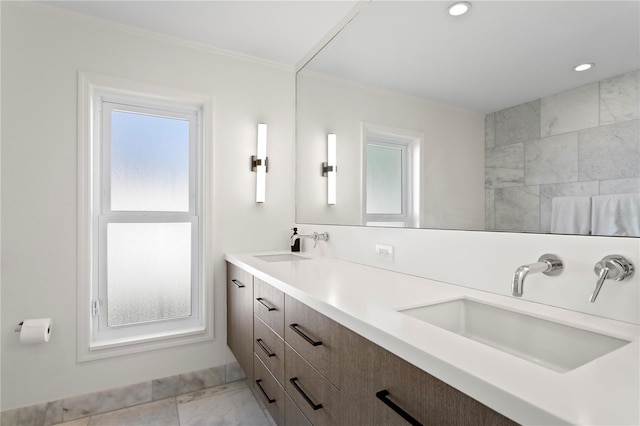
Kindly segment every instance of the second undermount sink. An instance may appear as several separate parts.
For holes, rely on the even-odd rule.
[[[400,310],[400,312],[439,327],[559,372],[566,372],[574,369],[621,347],[626,345],[629,341],[535,317],[464,298],[415,308]]]
[[[283,254],[257,255],[253,256],[264,261],[271,262],[296,261],[303,260],[309,260],[309,258],[296,255],[292,254],[285,253]]]

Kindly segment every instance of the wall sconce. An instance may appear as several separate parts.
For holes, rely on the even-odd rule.
[[[327,177],[327,203],[330,205],[336,205],[336,176],[337,168],[336,159],[337,155],[336,150],[336,134],[331,133],[327,135],[327,162],[322,162],[322,175]]]
[[[264,203],[266,195],[266,174],[268,171],[268,158],[266,154],[267,132],[267,125],[262,123],[258,124],[257,151],[257,155],[251,157],[251,170],[257,173],[256,180],[256,203]]]

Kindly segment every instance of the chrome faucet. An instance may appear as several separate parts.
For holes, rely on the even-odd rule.
[[[558,256],[551,254],[544,254],[539,258],[537,263],[520,266],[516,271],[512,280],[512,287],[511,285],[512,296],[521,297],[523,293],[524,280],[528,274],[541,272],[546,275],[553,276],[560,274],[563,269],[563,262]]]
[[[314,249],[316,246],[318,241],[328,241],[330,235],[326,232],[319,233],[317,232],[313,232],[315,233],[305,235],[301,234],[295,234],[291,236],[291,245],[293,245],[297,239],[306,238],[312,239],[314,242]]]
[[[589,299],[589,302],[594,303],[598,295],[605,280],[608,279],[617,281],[621,281],[632,276],[634,272],[634,267],[632,263],[624,257],[619,255],[610,255],[605,257],[594,266],[594,271],[598,276],[598,280],[594,289]]]

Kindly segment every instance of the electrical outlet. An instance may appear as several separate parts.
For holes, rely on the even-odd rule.
[[[384,245],[378,244],[376,244],[375,248],[375,252],[377,256],[377,257],[382,258],[389,261],[393,260],[393,250],[394,252],[393,246]]]

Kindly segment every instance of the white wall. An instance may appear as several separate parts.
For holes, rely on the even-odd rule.
[[[308,241],[304,241],[302,250],[445,282],[486,291],[511,297],[511,280],[517,268],[522,265],[536,262],[543,253],[557,254],[564,262],[565,268],[561,275],[554,277],[538,274],[528,275],[525,281],[522,299],[632,323],[640,324],[640,274],[636,272],[630,279],[622,282],[606,281],[595,303],[588,302],[597,278],[593,270],[595,263],[607,255],[616,254],[625,256],[638,268],[640,264],[640,239],[628,237],[600,237],[469,231],[452,231],[421,229],[402,229],[298,224],[300,233],[329,232],[329,242],[319,242],[315,250]],[[378,259],[374,252],[375,244],[393,245],[395,249],[393,262]]]
[[[2,124],[2,89],[0,83],[0,192],[1,194],[2,180],[2,158],[1,154],[2,150],[2,136],[1,132]],[[1,56],[2,48],[2,33],[1,29],[2,15],[2,8],[0,4],[0,82],[2,78]],[[2,247],[0,243],[0,313],[1,315],[2,291],[2,275],[1,271],[2,259]],[[0,349],[0,387],[2,380],[2,352]],[[2,198],[0,195],[0,223],[2,223]],[[2,392],[0,392],[0,410],[2,406]],[[2,238],[2,229],[1,225],[0,226],[0,242]],[[0,314],[0,328],[2,323]]]
[[[297,123],[297,217],[300,222],[358,225],[363,223],[362,187],[363,165],[362,123],[402,129],[423,137],[420,164],[420,227],[455,229],[484,229],[484,114],[402,94],[376,89],[359,84],[306,71],[298,76]],[[326,202],[326,179],[320,175],[321,162],[326,160],[326,133],[337,133],[338,188],[336,205],[328,206]]]
[[[293,70],[271,64],[225,55],[135,31],[130,31],[36,5],[2,2],[2,205],[2,410],[23,406],[225,364],[226,360],[225,275],[223,256],[224,252],[279,249],[286,245],[293,222],[293,179],[294,85]],[[215,269],[215,283],[208,283],[212,288],[215,307],[215,341],[104,360],[76,363],[76,285],[76,266],[77,74],[79,70],[212,95],[214,99],[214,252],[209,259]],[[249,157],[255,153],[257,122],[268,123],[270,168],[267,178],[267,201],[263,206],[255,203],[255,174],[249,171]],[[22,346],[12,328],[23,318],[53,317],[54,332],[48,345]]]

